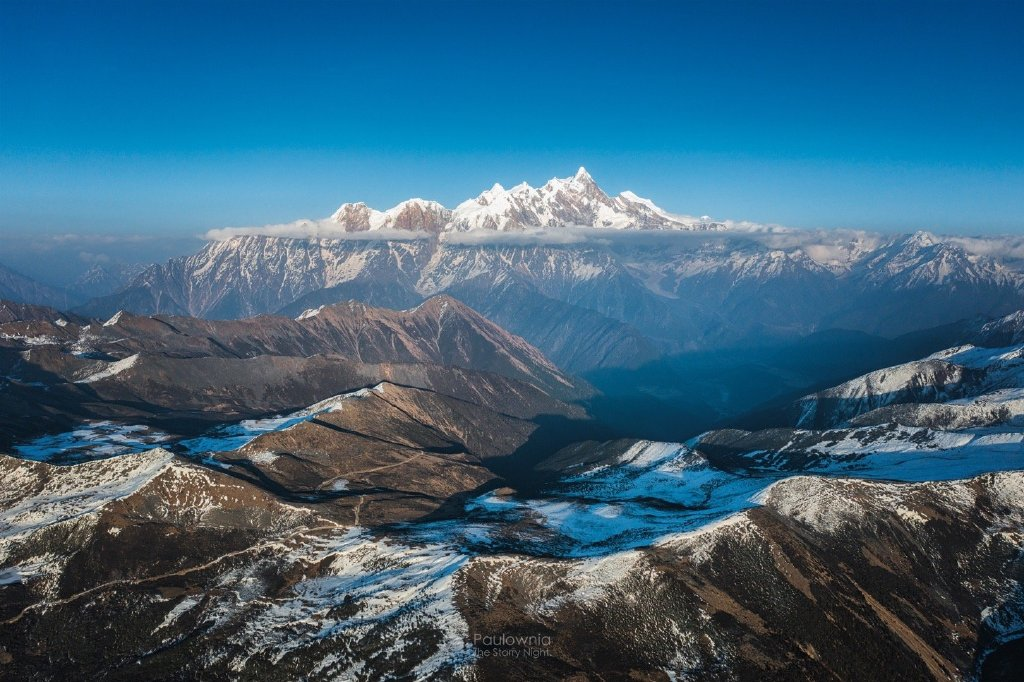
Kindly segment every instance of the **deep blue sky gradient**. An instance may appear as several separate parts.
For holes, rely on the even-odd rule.
[[[582,163],[608,191],[633,190],[674,211],[803,226],[976,233],[1024,231],[1024,2],[503,2],[95,2],[4,1],[0,3],[0,234],[62,232],[191,235],[216,226],[261,224],[328,215],[342,201],[364,200],[382,209],[413,195],[455,204],[499,181],[507,185],[569,175]]]

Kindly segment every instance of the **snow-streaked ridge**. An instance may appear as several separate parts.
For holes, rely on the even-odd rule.
[[[301,314],[296,317],[296,321],[300,321],[315,317],[319,315],[323,310],[325,306],[322,305],[317,307],[304,310]]]
[[[108,364],[103,369],[75,382],[77,383],[91,383],[117,375],[135,366],[140,357],[138,353]]]
[[[57,467],[37,462],[31,466],[6,467],[4,497],[21,497],[21,501],[0,510],[0,538],[17,537],[47,525],[93,513],[112,502],[130,495],[174,464],[175,456],[166,450],[158,448],[146,452],[81,464],[71,468]]]

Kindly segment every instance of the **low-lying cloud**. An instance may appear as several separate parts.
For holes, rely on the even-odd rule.
[[[367,241],[414,241],[430,238],[429,234],[421,231],[401,230],[384,230],[357,232],[347,232],[338,224],[328,219],[318,220],[302,219],[289,223],[268,225],[257,227],[231,227],[208,230],[205,235],[206,239],[213,241],[223,241],[242,236],[265,236],[304,239],[321,239]]]
[[[847,261],[859,251],[877,246],[883,239],[881,235],[855,230],[799,230],[782,226],[739,221],[721,221],[724,229],[701,231],[669,230],[624,230],[578,226],[554,228],[539,228],[508,232],[486,229],[443,233],[437,238],[441,243],[451,246],[567,247],[585,245],[626,248],[652,245],[676,249],[687,249],[723,242],[740,245],[744,243],[788,251],[801,249],[811,258],[824,264],[833,265]],[[338,224],[328,219],[318,220],[305,219],[283,224],[274,224],[256,227],[233,227],[210,230],[204,235],[208,240],[221,241],[243,236],[257,236],[344,241],[415,241],[436,238],[424,231],[390,230],[347,232]]]
[[[1005,236],[979,237],[960,237],[956,236],[942,237],[942,240],[961,247],[967,252],[973,255],[991,258],[999,262],[1024,261],[1024,236],[1012,235]]]
[[[545,229],[538,229],[513,232],[505,232],[494,230],[480,229],[463,232],[444,233],[441,237],[441,241],[447,244],[473,246],[497,245],[520,246],[542,246],[573,245],[601,241],[593,232],[593,228],[559,228]]]
[[[663,230],[624,230],[578,226],[555,228],[540,228],[506,232],[486,229],[444,233],[436,237],[424,231],[390,230],[347,232],[338,224],[328,219],[316,220],[303,219],[289,223],[250,227],[232,227],[209,230],[205,235],[207,240],[220,241],[248,235],[304,239],[325,239],[341,241],[397,241],[404,242],[434,239],[451,246],[568,247],[582,245],[617,247],[660,245],[670,248],[684,249],[724,242],[734,246],[750,245],[790,252],[799,250],[818,263],[828,266],[840,266],[896,237],[896,235],[853,229],[802,229],[743,221],[718,221],[724,229],[703,231]],[[935,239],[958,246],[970,254],[1006,262],[1024,261],[1024,236],[936,236]]]

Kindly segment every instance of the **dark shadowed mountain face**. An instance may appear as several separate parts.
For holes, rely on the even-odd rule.
[[[31,323],[35,322],[52,323],[59,318],[66,322],[70,321],[80,325],[88,324],[88,320],[76,315],[60,312],[50,307],[7,301],[0,301],[0,324],[15,323]]]

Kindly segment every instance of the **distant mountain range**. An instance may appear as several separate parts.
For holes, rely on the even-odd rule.
[[[116,292],[127,284],[135,277],[146,269],[149,265],[137,263],[129,264],[113,262],[95,264],[79,276],[69,288],[76,297],[86,300]]]
[[[94,265],[84,272],[69,285],[64,287],[57,287],[41,283],[0,263],[0,300],[65,309],[80,305],[96,297],[112,294],[124,286],[133,278],[145,270],[147,266],[142,264],[105,263]]]
[[[73,308],[85,316],[107,318],[119,311],[232,320],[268,312],[297,318],[305,310],[350,300],[392,308],[410,308],[439,293],[454,297],[536,346],[563,369],[581,374],[607,368],[634,368],[674,353],[797,338],[820,330],[844,329],[891,337],[978,316],[996,317],[1024,307],[1024,275],[1015,260],[1008,264],[968,251],[962,243],[923,232],[883,238],[852,233],[823,244],[800,232],[772,230],[671,214],[628,191],[611,198],[582,167],[573,177],[551,180],[537,189],[524,183],[507,190],[498,185],[450,210],[438,203],[414,198],[382,212],[357,203],[344,204],[326,221],[275,228],[223,230],[197,253],[147,267],[108,265],[95,267],[64,294],[10,273],[0,276],[0,286],[9,300]]]
[[[13,302],[66,308],[77,300],[69,299],[65,292],[59,289],[42,284],[27,276],[0,264],[0,299]]]
[[[600,187],[582,166],[573,177],[562,179],[554,178],[537,189],[524,182],[507,190],[498,183],[477,197],[461,203],[454,209],[446,208],[436,201],[409,199],[385,211],[374,210],[361,203],[345,203],[330,218],[345,232],[367,232],[387,230],[414,230],[435,234],[476,230],[493,230],[501,232],[515,232],[540,227],[545,228],[579,226],[625,230],[711,230],[724,228],[722,224],[703,219],[673,215],[658,207],[652,202],[627,191],[611,198]]]
[[[629,192],[610,199],[582,168],[576,175],[534,188],[525,184],[506,190],[498,186],[452,209],[416,198],[383,212],[347,203],[322,225],[295,228],[309,237],[280,236],[276,230],[228,231],[196,253],[147,268],[112,295],[96,298],[77,309],[84,314],[105,318],[120,310],[229,319],[271,312],[297,316],[308,308],[350,300],[404,309],[444,292],[536,345],[562,368],[579,373],[610,367],[636,367],[665,354],[765,340],[793,338],[837,327],[890,337],[977,316],[999,316],[1024,307],[1024,274],[989,257],[968,252],[962,245],[924,233],[867,239],[856,235],[822,246],[794,232],[759,231],[720,222],[671,215]]]

